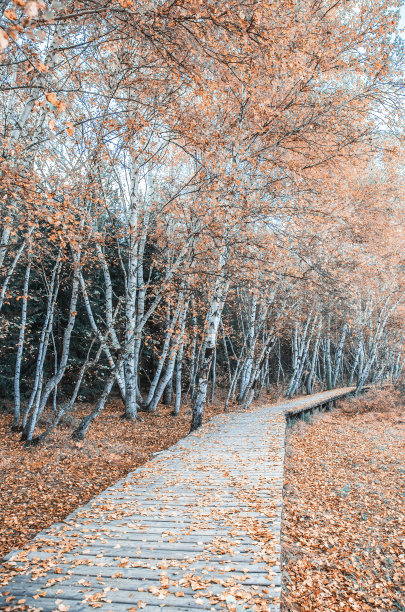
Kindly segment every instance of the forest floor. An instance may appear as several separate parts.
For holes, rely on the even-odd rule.
[[[404,492],[405,470],[405,408],[399,396],[381,391],[372,400],[368,397],[343,402],[338,410],[316,418],[312,424],[299,423],[289,430],[287,444],[282,538],[284,562],[284,612],[334,612],[375,611],[386,612],[405,611],[405,544],[404,539],[405,515]]]
[[[178,417],[171,416],[172,407],[160,406],[156,414],[140,413],[143,422],[132,423],[119,418],[123,411],[122,403],[119,399],[110,401],[103,414],[93,423],[84,441],[75,442],[71,439],[70,432],[84,415],[88,413],[92,406],[82,404],[65,424],[54,433],[51,441],[39,448],[24,449],[20,441],[20,434],[10,432],[12,415],[0,411],[0,559],[12,550],[21,548],[41,530],[64,518],[77,508],[145,462],[155,453],[166,449],[189,433],[191,416],[186,406]],[[223,403],[206,406],[204,413],[204,423],[223,411]],[[230,410],[241,410],[235,407]]]

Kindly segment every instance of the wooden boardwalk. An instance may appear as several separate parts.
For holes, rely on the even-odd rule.
[[[6,557],[0,589],[0,610],[88,611],[93,608],[111,612],[134,611],[140,609],[178,611],[190,609],[278,611],[281,591],[280,536],[286,415],[288,411],[301,411],[345,394],[353,389],[346,388],[298,399],[248,412],[221,415],[126,477],[58,524],[41,533],[23,550],[12,553]]]

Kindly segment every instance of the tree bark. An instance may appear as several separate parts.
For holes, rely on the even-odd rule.
[[[29,284],[31,269],[31,261],[29,261],[26,270],[24,281],[22,301],[22,310],[18,344],[14,377],[14,413],[12,425],[12,430],[17,430],[19,426],[21,417],[21,407],[20,386],[21,368],[23,353],[27,316],[28,296]]]

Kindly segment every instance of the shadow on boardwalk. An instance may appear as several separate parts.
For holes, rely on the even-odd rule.
[[[341,389],[258,409],[253,412],[224,415],[215,418],[203,427],[108,489],[60,523],[41,533],[22,551],[11,553],[6,558],[2,574],[0,610],[82,611],[94,608],[105,611],[167,610],[200,609],[278,611],[281,588],[280,557],[280,535],[286,412],[304,409],[335,398],[353,389]]]

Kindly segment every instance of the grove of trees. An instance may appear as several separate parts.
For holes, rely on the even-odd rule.
[[[89,412],[73,434],[81,440],[113,392],[122,395],[125,419],[135,420],[142,411],[155,412],[162,401],[178,414],[186,402],[192,406],[191,430],[201,426],[204,405],[218,395],[227,407],[235,401],[244,407],[274,389],[287,396],[350,385],[360,390],[369,383],[400,382],[405,362],[405,189],[402,112],[403,48],[397,29],[399,2],[382,0],[68,0],[64,1],[2,0],[0,4],[1,159],[0,192],[0,396],[14,405],[13,426],[28,446],[46,439],[80,399],[89,399]],[[44,427],[41,417],[46,409],[53,415]]]

